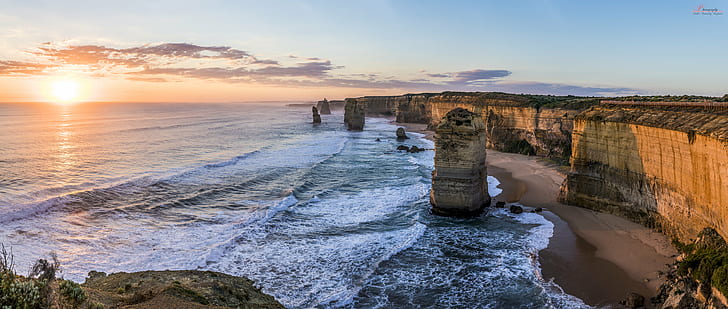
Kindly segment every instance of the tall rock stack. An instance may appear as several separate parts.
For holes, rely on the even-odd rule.
[[[346,99],[345,108],[344,121],[346,125],[348,130],[358,131],[362,131],[364,127],[365,121],[365,117],[366,103],[360,102],[356,99]]]
[[[312,109],[313,123],[316,124],[321,123],[321,118],[318,111],[317,107],[313,106],[312,105]]]
[[[331,114],[331,112],[328,100],[325,97],[323,101],[318,101],[317,106],[318,109],[320,114],[322,115],[326,115]]]
[[[438,215],[463,217],[479,215],[485,207],[489,205],[491,199],[488,193],[486,162],[486,134],[484,122],[479,115],[462,108],[455,108],[446,114],[435,130],[435,156],[434,161],[435,167],[432,178],[432,190],[430,196],[433,213]]]

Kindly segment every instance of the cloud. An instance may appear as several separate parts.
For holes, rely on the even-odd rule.
[[[259,58],[246,51],[226,46],[203,46],[186,43],[174,43],[150,44],[126,48],[116,48],[99,45],[67,45],[52,43],[44,43],[26,53],[33,59],[21,61],[0,60],[0,76],[29,76],[44,75],[70,71],[94,77],[115,77],[134,81],[159,83],[183,81],[187,79],[196,79],[235,83],[245,83],[295,87],[335,87],[373,89],[388,89],[406,91],[497,91],[521,93],[595,95],[620,93],[631,94],[638,93],[636,89],[622,88],[606,88],[531,82],[511,81],[507,79],[513,72],[502,69],[476,69],[452,72],[432,73],[422,69],[411,79],[364,72],[338,72],[344,67],[324,58],[292,55],[277,59]]]
[[[40,74],[46,69],[50,67],[47,65],[37,63],[14,61],[0,61],[0,75],[31,75]]]
[[[454,85],[464,85],[482,82],[483,81],[487,81],[505,77],[511,75],[511,72],[507,70],[491,70],[475,69],[477,70],[464,71],[452,73],[448,74],[454,79],[448,83]]]
[[[429,77],[436,78],[449,78],[450,76],[449,74],[435,73],[431,73],[429,74],[425,74]]]
[[[515,93],[544,94],[559,95],[594,96],[618,96],[642,94],[644,92],[636,88],[616,87],[596,87],[572,85],[553,83],[531,82],[502,82],[500,83],[493,83],[488,87],[493,91]]]

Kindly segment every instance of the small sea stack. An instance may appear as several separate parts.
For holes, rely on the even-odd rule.
[[[479,115],[462,108],[456,108],[447,113],[435,130],[435,154],[434,163],[435,167],[432,178],[432,187],[430,198],[433,213],[438,215],[462,217],[477,216],[490,204],[490,197],[488,191],[486,163],[486,135],[484,123]]]
[[[331,114],[330,105],[329,107],[329,102],[325,97],[322,101],[318,101],[317,103],[317,107],[321,115],[326,115]]]
[[[346,125],[348,130],[357,131],[362,131],[364,127],[365,121],[365,114],[366,106],[364,102],[360,102],[356,99],[346,99],[345,108],[344,121]]]
[[[406,134],[405,129],[401,127],[398,127],[396,131],[396,136],[398,141],[402,141],[409,138]]]
[[[313,106],[312,109],[313,122],[314,124],[318,124],[321,123],[321,118],[319,113],[317,107]]]

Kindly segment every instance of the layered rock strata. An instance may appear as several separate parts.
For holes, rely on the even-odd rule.
[[[623,216],[643,224],[661,229],[666,233],[685,241],[693,238],[705,227],[713,227],[724,237],[728,236],[728,153],[728,112],[711,112],[696,110],[618,106],[596,106],[580,114],[575,118],[570,172],[562,188],[560,199],[566,203]]]
[[[461,108],[456,108],[446,114],[436,129],[434,168],[432,178],[432,188],[430,198],[433,213],[446,216],[471,216],[480,214],[486,206],[490,205],[490,197],[488,193],[485,146],[486,142],[485,126],[481,118],[476,114]]]
[[[348,130],[359,131],[363,130],[365,122],[365,115],[366,105],[364,102],[360,102],[355,99],[347,99],[345,107],[344,121],[346,125]]]
[[[445,114],[456,107],[466,108],[480,115],[486,125],[487,147],[495,150],[556,158],[565,162],[569,159],[571,148],[571,134],[574,116],[599,100],[574,97],[574,101],[587,101],[587,103],[573,104],[568,103],[568,97],[559,97],[565,104],[555,105],[560,107],[548,107],[542,106],[532,98],[525,96],[496,93],[466,93],[447,92],[439,94],[410,94],[398,96],[364,97],[350,100],[366,106],[366,114],[371,116],[394,114],[398,123],[425,123],[434,129]]]

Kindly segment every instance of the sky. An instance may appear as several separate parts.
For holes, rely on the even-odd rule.
[[[299,101],[454,90],[589,96],[680,94],[720,96],[728,93],[728,14],[711,12],[728,10],[728,0],[595,1],[549,0],[476,1],[376,0],[354,1],[71,1],[0,1],[0,102],[57,101],[57,85],[75,84],[74,101],[165,102],[210,102]]]

